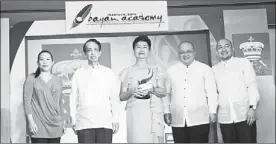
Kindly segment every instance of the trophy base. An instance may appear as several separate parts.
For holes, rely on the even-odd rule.
[[[144,98],[144,100],[149,99],[150,99],[150,95],[147,95],[143,97],[136,97],[134,98],[141,99],[143,100]]]

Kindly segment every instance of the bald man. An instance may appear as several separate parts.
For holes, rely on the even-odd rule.
[[[167,124],[172,126],[173,137],[175,143],[208,143],[209,130],[209,126],[210,122],[214,123],[216,121],[217,101],[217,92],[214,75],[210,67],[205,64],[195,60],[195,55],[194,46],[191,42],[185,41],[179,44],[178,48],[179,62],[171,66],[167,69],[169,80],[170,78],[170,88],[169,92],[170,100],[170,114],[165,114],[165,121]]]
[[[226,39],[220,39],[217,44],[216,52],[221,61],[213,67],[219,94],[218,123],[219,121],[224,143],[256,143],[256,112],[257,106],[259,99],[259,94],[256,82],[256,77],[255,72],[249,60],[245,58],[239,58],[233,57],[234,49],[230,40]]]

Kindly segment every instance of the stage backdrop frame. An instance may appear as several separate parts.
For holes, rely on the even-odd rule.
[[[43,42],[41,45],[41,49],[35,49],[40,47],[29,46],[33,41],[48,40],[56,40],[54,41],[63,40],[69,40],[82,39],[83,42],[77,42],[80,43],[84,43],[87,39],[94,38],[98,39],[105,38],[131,37],[131,44],[135,36],[144,35],[146,35],[150,37],[150,38],[156,36],[165,36],[163,37],[170,36],[193,35],[203,35],[205,36],[204,41],[196,40],[194,44],[195,46],[196,55],[196,59],[201,58],[199,53],[201,49],[205,49],[204,52],[208,53],[203,55],[207,56],[206,57],[204,61],[200,61],[210,66],[211,67],[212,65],[210,45],[210,34],[209,30],[193,30],[189,31],[174,31],[166,32],[168,31],[160,32],[144,32],[116,33],[106,33],[84,34],[72,34],[50,35],[25,36],[25,51],[26,77],[32,72],[34,72],[34,66],[36,69],[37,65],[36,67],[37,54],[31,56],[29,55],[29,51],[35,51],[35,53],[38,53],[43,47]],[[104,65],[113,69],[114,70],[115,68],[115,73],[119,74],[119,73],[122,69],[127,67],[130,65],[131,61],[126,64],[122,64],[125,66],[118,68],[118,64],[117,62],[117,67],[112,65],[112,58],[109,58]],[[109,57],[112,57],[112,49],[115,47],[110,46],[107,41],[105,44],[109,45],[109,53],[105,56],[104,60]],[[178,44],[183,40],[190,40],[188,39],[181,39],[179,42],[179,40],[174,44],[174,48],[177,49]],[[216,126],[213,128],[209,128],[213,130],[214,134],[217,135],[216,132]],[[81,52],[83,56],[82,48],[79,48],[78,51],[80,54]],[[128,52],[132,51],[132,46],[133,45],[129,45],[130,49]],[[166,136],[171,135],[171,132],[166,132]],[[71,127],[70,123],[67,123],[68,128]],[[65,101],[66,105],[68,105],[68,100],[65,100]],[[67,111],[68,113],[70,111],[67,106]],[[217,141],[217,136],[215,136],[215,141]],[[157,50],[163,48],[159,47],[158,46]],[[152,48],[151,52],[152,54],[154,50]],[[74,41],[72,41],[71,44],[74,44]],[[30,61],[32,62],[31,67],[30,65]],[[45,44],[49,46],[49,43]],[[154,47],[153,43],[151,47]],[[30,57],[32,57],[32,60],[30,60]],[[99,41],[102,43],[100,39]],[[81,47],[80,45],[77,47]],[[28,69],[32,69],[31,71]],[[162,65],[165,67],[167,66]],[[158,61],[157,64],[159,64]],[[55,60],[55,55],[54,58]],[[56,60],[55,63],[56,65]]]

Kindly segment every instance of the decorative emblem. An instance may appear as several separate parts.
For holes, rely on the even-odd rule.
[[[75,50],[69,55],[71,56],[75,59],[79,59],[79,56],[81,56],[81,54],[77,48],[73,49]]]
[[[267,73],[268,71],[268,66],[263,62],[262,57],[262,51],[264,48],[264,44],[260,42],[255,42],[253,37],[251,35],[248,40],[250,41],[248,42],[241,43],[239,47],[242,51],[244,55],[244,57],[248,59],[252,64],[256,73],[261,75]]]

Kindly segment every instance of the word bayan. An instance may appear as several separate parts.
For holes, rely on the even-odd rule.
[[[90,13],[90,15],[88,19],[89,24],[93,24],[91,25],[98,24],[103,25],[108,24],[106,25],[121,24],[125,24],[129,23],[130,24],[153,23],[158,23],[160,28],[160,24],[163,23],[163,16],[161,15],[142,15],[144,14],[138,15],[133,14],[129,15],[110,15],[102,17],[92,17]]]

